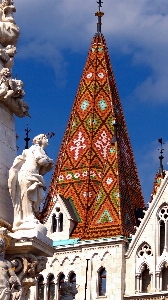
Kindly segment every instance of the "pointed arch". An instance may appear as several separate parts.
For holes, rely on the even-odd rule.
[[[107,256],[111,256],[110,252],[108,250],[106,251],[105,251],[101,257],[101,261],[102,260],[106,259]]]
[[[65,262],[66,261],[68,261],[70,265],[70,261],[68,257],[67,256],[65,257],[64,258],[61,263],[60,265],[61,265],[62,267]]]
[[[150,270],[150,266],[148,262],[146,260],[144,261],[140,264],[138,268],[138,272],[136,273],[140,274],[138,273],[142,274],[143,270],[144,272],[145,267],[148,267],[146,268]]]
[[[161,272],[165,265],[166,265],[167,268],[168,262],[168,257],[166,258],[165,256],[160,262],[157,267],[158,268],[156,268],[159,273]]]

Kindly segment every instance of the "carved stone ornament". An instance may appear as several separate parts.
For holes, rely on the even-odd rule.
[[[14,19],[13,14],[16,10],[13,4],[14,4],[13,0],[2,0],[2,4],[0,4],[0,44],[5,47],[9,45],[16,45],[17,43],[20,32],[19,28],[16,24]]]
[[[75,296],[78,292],[78,291],[75,284],[67,282],[65,282],[61,284],[60,293],[60,300],[73,300]]]
[[[14,161],[13,165],[9,171],[9,177],[8,184],[9,190],[13,204],[14,210],[14,218],[13,231],[20,230],[31,228],[36,228],[32,225],[40,222],[36,218],[39,213],[39,209],[40,205],[44,199],[44,190],[46,190],[46,185],[44,180],[43,175],[50,171],[54,165],[54,161],[48,157],[44,149],[48,144],[48,140],[46,134],[40,134],[33,139],[33,144],[30,148],[23,151],[22,155],[17,156]]]
[[[30,287],[35,285],[36,283],[36,278],[39,274],[41,272],[46,268],[47,258],[43,256],[36,256],[30,253],[28,254],[22,254],[14,255],[9,259],[11,259],[11,263],[14,267],[15,268],[15,272],[17,275],[21,283],[22,287],[22,294],[20,299],[18,300],[25,300],[29,299],[30,289]]]
[[[14,56],[16,53],[16,47],[12,45],[7,45],[9,46],[0,48],[0,60],[2,68],[1,66],[2,69],[3,67],[11,69],[13,67],[14,63]]]
[[[12,262],[10,262],[4,258],[6,248],[8,243],[8,239],[6,235],[0,234],[0,300],[20,300],[22,296],[22,287],[19,279],[16,275],[14,270]]]
[[[15,115],[21,118],[25,116],[29,116],[28,110],[29,108],[27,104],[23,99],[25,92],[24,94],[23,86],[24,86],[22,81],[20,80],[15,79],[11,79],[11,73],[9,69],[7,68],[3,68],[0,72],[0,101],[4,103]]]

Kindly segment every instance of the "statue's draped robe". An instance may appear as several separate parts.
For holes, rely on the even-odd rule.
[[[39,144],[37,144],[32,146],[28,149],[23,151],[22,155],[15,158],[13,165],[9,172],[9,179],[8,184],[13,204],[14,210],[14,223],[13,225],[17,227],[21,224],[27,221],[30,222],[35,220],[39,212],[39,207],[44,198],[44,190],[46,189],[46,185],[44,180],[43,175],[52,169],[52,165],[50,160],[43,149]]]

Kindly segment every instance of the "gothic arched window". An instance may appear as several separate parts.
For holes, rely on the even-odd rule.
[[[167,229],[168,231],[168,225],[167,227],[168,219],[168,205],[164,204],[160,209],[158,213],[158,218],[160,229],[159,227],[160,231],[159,229],[160,239],[159,241],[160,245],[160,255],[162,255],[163,251],[166,250],[168,245],[166,243],[166,239],[167,241],[166,237],[168,234]]]
[[[53,233],[56,232],[57,226],[56,216],[55,213],[52,217],[52,225]]]
[[[38,280],[38,300],[44,300],[44,280],[43,276],[40,276]]]
[[[58,300],[60,300],[60,289],[63,282],[64,284],[65,277],[66,276],[62,273],[59,278],[58,283],[58,298],[57,296]]]
[[[106,290],[106,270],[107,269],[103,268],[99,271],[99,296],[105,296]]]
[[[61,274],[59,280],[59,290],[60,288],[62,283],[64,283],[65,277],[65,275],[63,274]]]
[[[48,282],[48,300],[54,300],[55,298],[55,286],[54,279],[54,275],[50,275]]]
[[[75,273],[71,273],[70,277],[69,278],[70,283],[74,283],[72,284],[76,285],[76,274]]]

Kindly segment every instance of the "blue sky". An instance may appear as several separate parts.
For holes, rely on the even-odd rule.
[[[97,19],[94,15],[98,8],[96,0],[15,0],[16,9],[15,20],[21,31],[21,35],[18,43],[13,70],[13,76],[17,75],[24,82],[26,95],[25,100],[29,104],[31,119],[26,118],[22,119],[16,118],[16,130],[19,137],[17,144],[19,148],[18,154],[23,150],[26,124],[29,123],[31,140],[36,135],[40,133],[55,132],[55,136],[50,140],[50,144],[47,150],[48,155],[56,161],[57,156],[84,66],[92,38],[96,31]],[[102,20],[102,32],[105,36],[126,121],[145,200],[149,201],[155,175],[159,165],[159,145],[157,141],[162,135],[164,143],[164,168],[167,169],[168,155],[168,138],[167,129],[168,107],[168,0],[104,0],[102,12],[106,13]],[[48,185],[52,173],[45,177]]]

